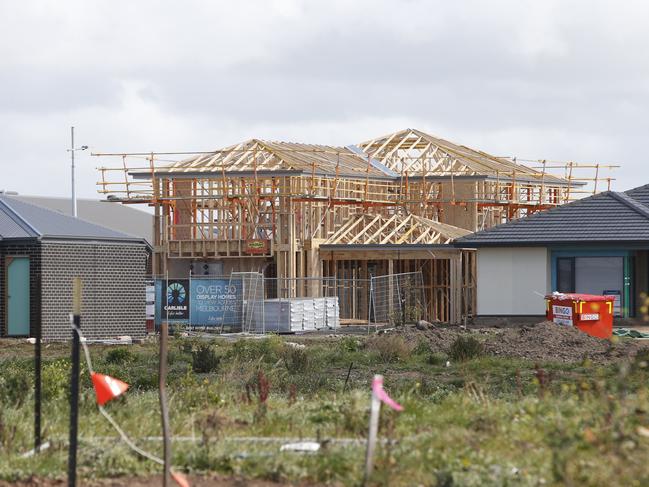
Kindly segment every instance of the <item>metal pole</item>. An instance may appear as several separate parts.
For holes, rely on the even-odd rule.
[[[77,216],[77,206],[75,186],[75,163],[74,156],[75,158],[74,135],[74,126],[71,126],[71,146],[70,150],[71,154],[71,188],[72,210],[72,215],[75,219]]]
[[[168,323],[168,308],[166,314],[167,320],[161,323],[160,330],[159,359],[159,397],[162,420],[163,446],[163,460],[164,464],[163,481],[163,487],[168,487],[171,483],[170,471],[171,461],[171,447],[169,421],[169,416],[165,385],[167,372],[167,353]],[[164,291],[167,294],[168,284],[168,271],[166,274],[166,285]],[[163,302],[168,305],[166,298]]]
[[[167,371],[167,347],[168,325],[167,321],[161,324],[160,335],[159,380],[159,396],[162,419],[163,443],[163,459],[164,463],[163,482],[163,486],[166,487],[170,485],[170,471],[171,447],[169,429],[169,418],[165,384]]]
[[[192,326],[191,301],[192,295],[191,291],[192,285],[192,270],[190,267],[189,274],[189,282],[187,292],[188,301],[187,299],[188,313],[188,325],[187,330],[191,332]]]
[[[70,316],[73,327],[72,333],[73,337],[72,348],[72,363],[70,389],[70,417],[69,440],[68,471],[68,487],[76,487],[76,466],[78,419],[79,381],[80,351],[80,338],[77,330],[80,329],[81,323],[80,315],[81,311],[81,278],[77,277],[73,279],[73,311]]]
[[[39,321],[36,325],[35,335],[35,355],[34,359],[35,371],[35,379],[34,424],[34,446],[35,452],[39,452],[40,450],[42,440],[41,435],[41,371],[42,367],[41,352],[41,341],[42,335],[41,324]]]

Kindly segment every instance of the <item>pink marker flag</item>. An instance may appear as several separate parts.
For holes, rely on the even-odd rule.
[[[388,406],[397,411],[402,411],[403,407],[391,398],[383,388],[383,377],[380,375],[375,375],[372,384],[372,390],[374,395],[384,403]]]

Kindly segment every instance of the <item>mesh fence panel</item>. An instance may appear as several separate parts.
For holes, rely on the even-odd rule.
[[[157,322],[164,320],[224,332],[265,333],[270,332],[295,332],[321,330],[335,330],[342,325],[395,324],[412,322],[426,318],[426,307],[422,273],[417,272],[373,277],[369,279],[341,279],[333,277],[315,278],[266,278],[260,272],[234,272],[228,277],[208,276],[192,276],[189,280],[176,279],[191,290],[189,294],[191,303],[188,317],[173,319],[157,308]],[[155,284],[160,288],[157,299],[172,279],[166,280],[158,279]]]
[[[378,324],[387,323],[395,325],[415,322],[422,319],[426,319],[427,309],[423,284],[423,277],[421,271],[409,273],[395,274],[373,277],[371,279],[372,321]]]
[[[264,311],[265,293],[265,280],[263,274],[259,272],[232,272],[231,276],[231,280],[241,282],[241,313],[239,317],[239,326],[241,332],[248,333],[265,333]]]

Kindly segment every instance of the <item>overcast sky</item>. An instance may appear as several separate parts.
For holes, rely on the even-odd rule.
[[[280,140],[345,145],[411,127],[498,155],[620,164],[614,189],[621,190],[649,182],[646,146],[649,122],[649,1],[469,1],[293,0],[184,1],[0,0],[0,136],[2,175],[0,188],[27,194],[66,196],[70,193],[69,126],[76,125],[78,145],[87,144],[95,151],[169,151],[214,149],[253,137]],[[109,162],[78,153],[78,196],[97,197],[95,167]]]

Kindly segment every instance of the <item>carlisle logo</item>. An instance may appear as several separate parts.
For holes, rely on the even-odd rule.
[[[186,298],[186,291],[184,286],[178,282],[174,282],[169,285],[167,289],[167,301],[168,305],[178,305],[183,304]]]

